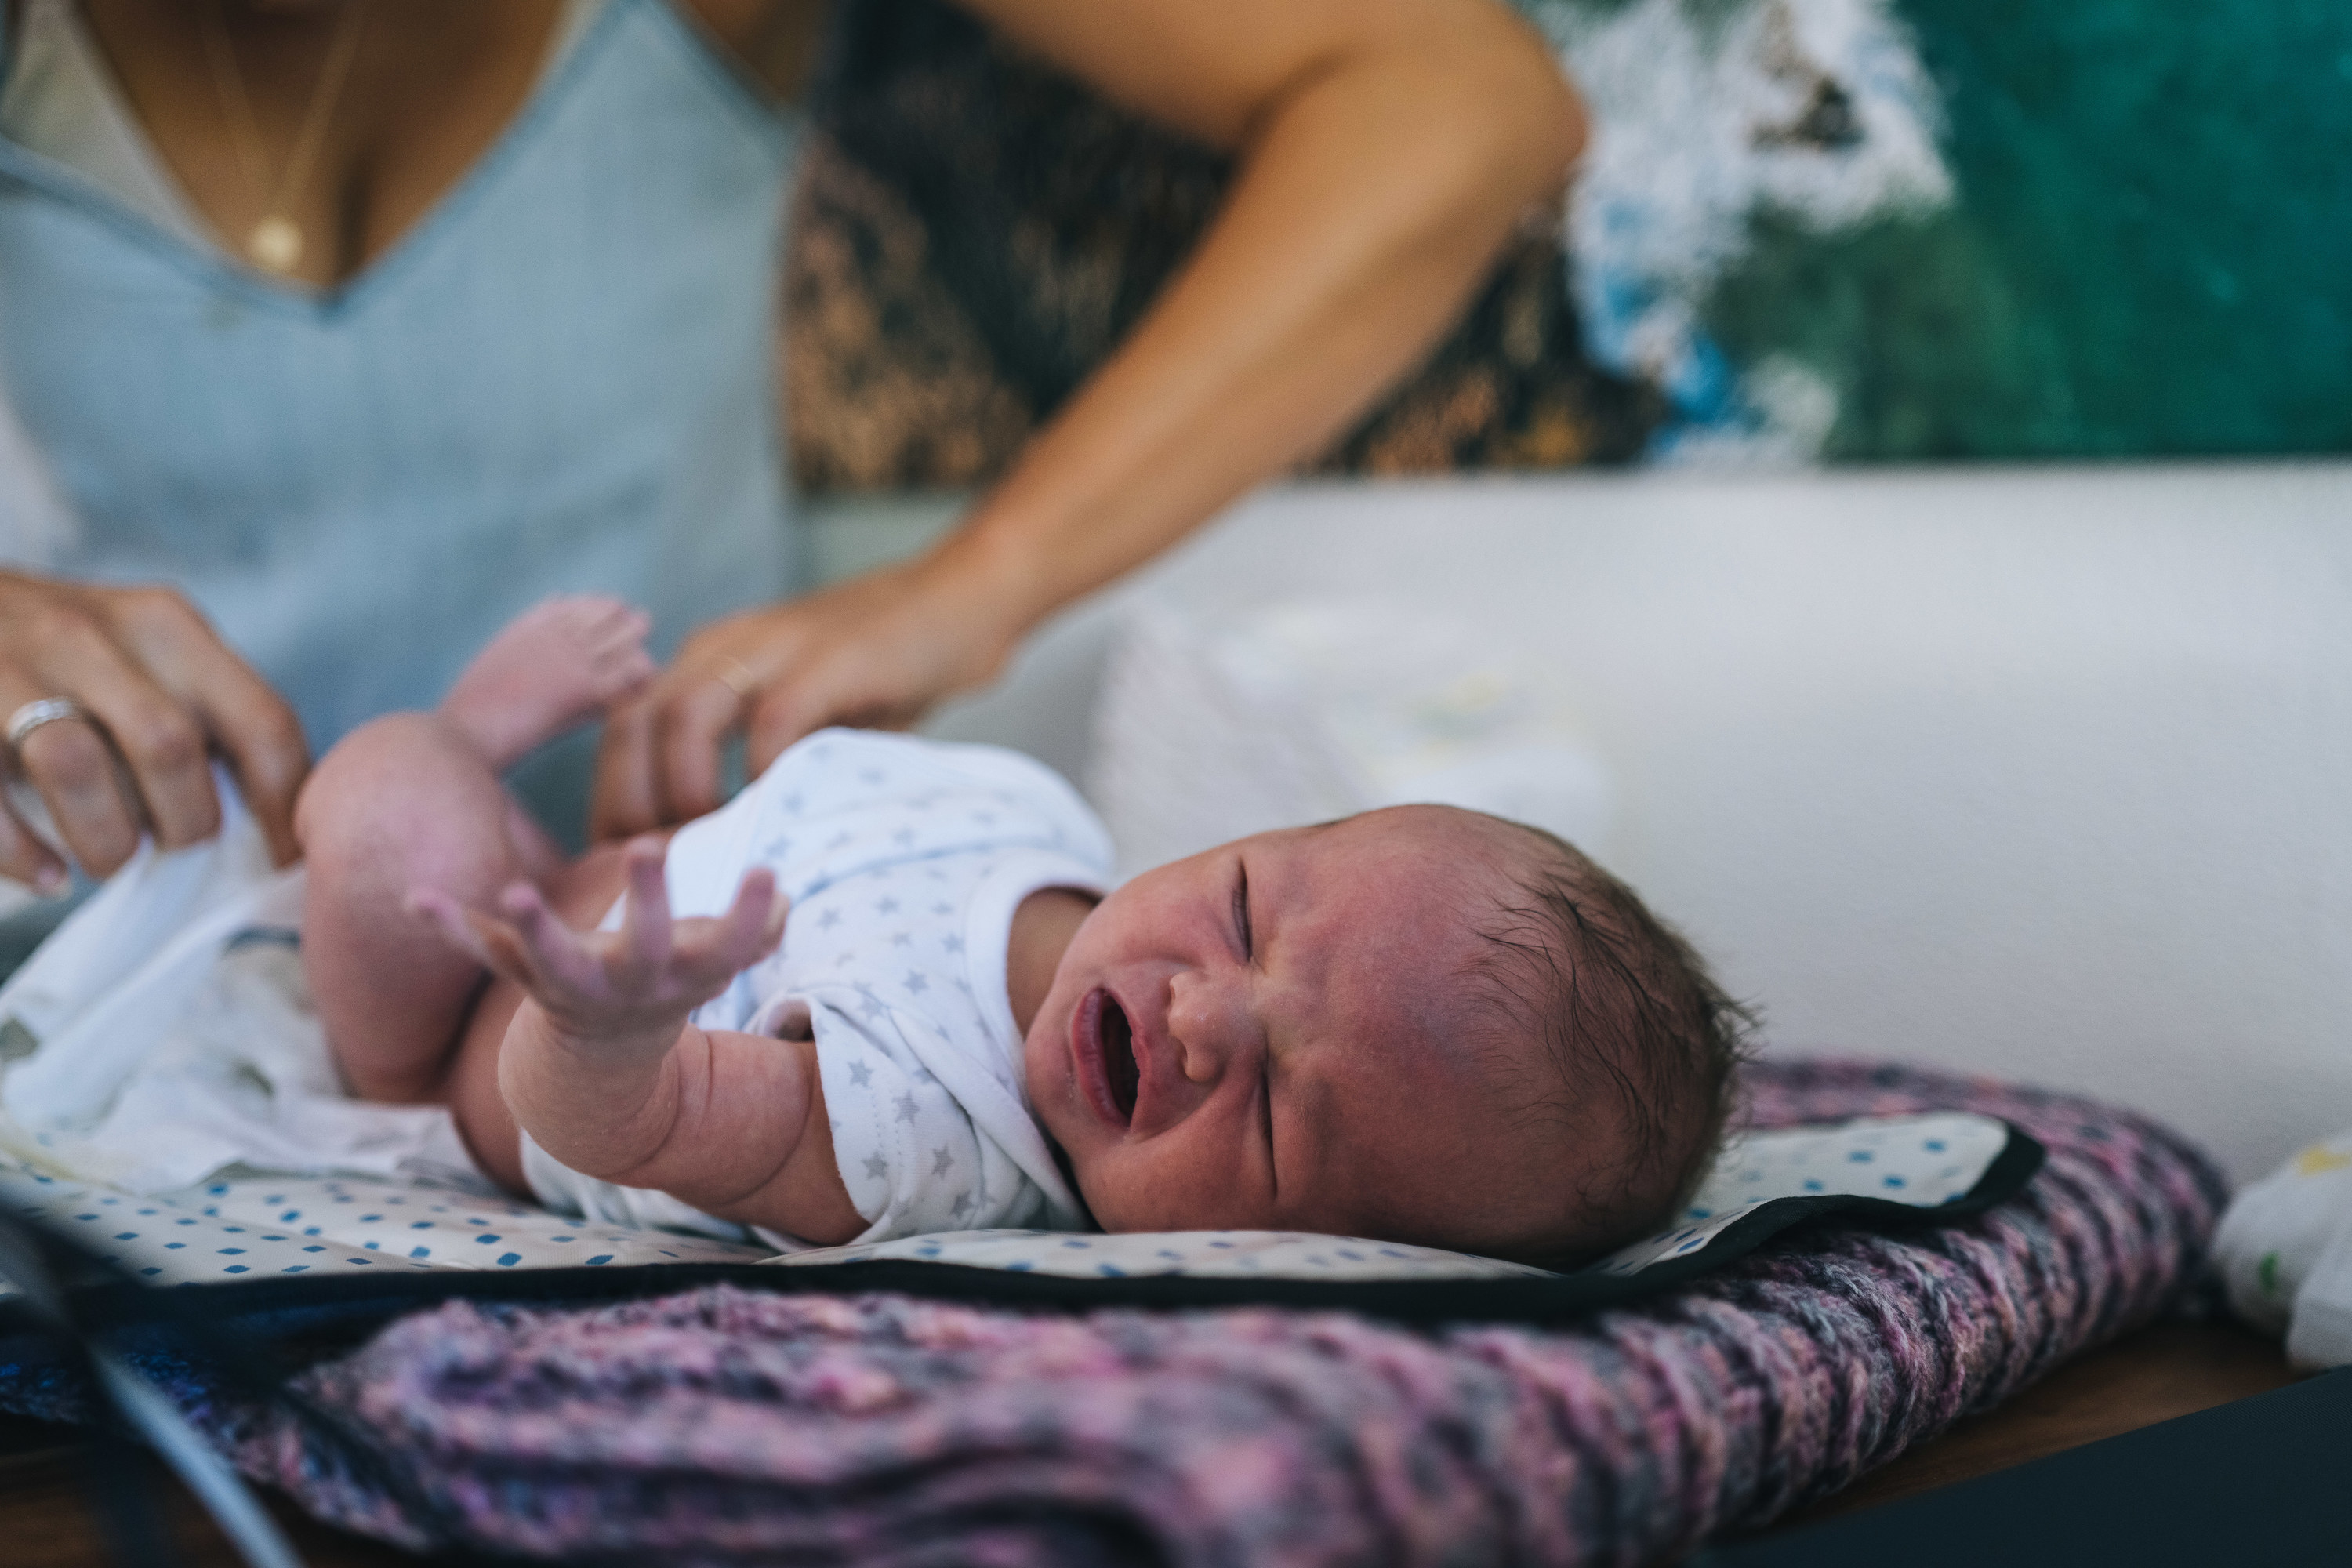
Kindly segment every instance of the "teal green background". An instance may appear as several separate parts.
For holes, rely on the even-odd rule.
[[[1899,0],[1942,98],[1957,202],[1945,211],[1821,236],[1767,212],[1753,218],[1753,253],[1718,283],[1703,313],[1712,335],[1736,364],[1786,353],[1838,388],[1841,411],[1823,456],[1847,460],[2335,452],[2352,449],[2352,0]]]

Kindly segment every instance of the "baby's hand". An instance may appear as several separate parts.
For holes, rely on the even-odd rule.
[[[500,915],[468,910],[438,890],[417,890],[408,900],[409,910],[434,921],[446,938],[499,975],[525,987],[560,1033],[574,1044],[603,1049],[668,1050],[690,1011],[722,992],[737,973],[775,949],[789,910],[766,867],[746,873],[730,909],[719,919],[672,920],[667,902],[662,840],[648,837],[632,843],[624,854],[629,888],[619,932],[574,932],[554,915],[535,888],[518,881],[499,896]]]

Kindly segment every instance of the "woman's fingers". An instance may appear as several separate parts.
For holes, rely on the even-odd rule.
[[[60,826],[79,855],[81,845],[66,805],[54,791],[122,795],[126,814],[133,810],[163,849],[181,847],[215,834],[221,819],[208,763],[208,736],[197,715],[157,683],[149,669],[102,626],[83,617],[68,623],[41,649],[34,669],[45,683],[80,704],[91,715],[87,742],[72,732],[85,726],[62,723],[44,728],[68,732],[68,746],[49,748],[48,778],[35,750],[43,734],[37,731],[22,750],[26,770],[59,815]],[[112,869],[85,858],[84,867],[97,876]],[[118,776],[113,756],[119,756],[128,778]],[[130,853],[126,844],[113,864]]]
[[[656,807],[651,766],[656,710],[653,693],[659,689],[659,680],[637,698],[608,711],[600,740],[591,801],[589,836],[592,842],[602,843],[632,837],[660,826]]]
[[[737,658],[690,644],[641,696],[608,718],[599,752],[591,826],[592,839],[608,841],[677,824],[708,813],[721,804],[720,749],[727,736],[741,728],[761,679]]]
[[[845,650],[798,668],[761,693],[746,729],[746,767],[755,777],[792,743],[831,723],[880,731],[910,729],[944,691],[928,693],[920,700],[903,695],[894,698],[841,684],[842,666],[856,664],[856,651],[873,655],[879,650]]]
[[[740,638],[740,616],[720,622],[688,639],[668,668],[659,673],[640,695],[608,716],[600,745],[591,813],[590,837],[598,842],[645,833],[705,814],[720,804],[720,746],[727,735],[740,726],[747,694],[760,679],[727,648]]]
[[[683,822],[714,810],[721,802],[720,746],[726,735],[740,728],[746,702],[737,689],[746,683],[731,660],[717,671],[681,665],[666,679],[656,702],[652,756],[656,807],[665,825]],[[720,679],[721,670],[734,682]]]
[[[148,822],[134,778],[121,772],[101,729],[107,706],[124,711],[136,701],[137,679],[126,669],[124,656],[90,605],[44,585],[11,578],[0,601],[0,723],[20,714],[34,718],[33,703],[68,703],[65,714],[20,731],[8,762],[41,799],[68,853],[92,876],[107,876],[129,858]]]
[[[44,699],[68,699],[85,711],[28,732],[14,761],[47,805],[71,855],[94,877],[117,870],[146,831],[166,850],[212,837],[221,821],[209,759],[217,745],[237,774],[273,854],[281,865],[295,856],[291,808],[309,763],[299,728],[289,708],[226,647],[184,596],[169,589],[89,587],[0,573],[0,718]]]
[[[292,828],[293,807],[310,769],[310,755],[299,721],[289,704],[219,639],[190,605],[175,596],[145,608],[134,642],[170,689],[176,690],[201,719],[213,743],[223,752],[278,866],[289,864],[299,854]]]
[[[926,563],[886,568],[792,602],[739,614],[698,633],[642,697],[608,721],[600,754],[591,831],[601,841],[690,819],[719,805],[719,745],[731,733],[746,731],[748,764],[755,775],[788,745],[827,723],[896,728],[911,724],[942,698],[991,679],[1007,656],[1022,627],[979,586]]]
[[[0,808],[0,875],[30,886],[47,897],[62,893],[69,884],[68,869],[63,860],[18,815],[13,806]]]
[[[16,772],[39,797],[68,853],[89,875],[103,878],[120,868],[131,855],[145,826],[143,809],[97,726],[95,714],[79,714],[45,722],[25,733],[12,758]],[[32,700],[31,687],[16,681],[0,681],[0,718],[21,711]]]

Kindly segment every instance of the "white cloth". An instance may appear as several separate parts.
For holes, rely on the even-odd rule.
[[[2277,1171],[2243,1189],[2230,1205],[2215,1239],[2215,1253],[2233,1310],[2249,1321],[2273,1333],[2284,1333],[2289,1361],[2300,1367],[2316,1369],[2352,1363],[2352,1129],[2302,1151]]]
[[[341,1089],[294,951],[304,883],[300,868],[274,872],[263,837],[225,772],[215,771],[224,826],[215,839],[163,854],[148,843],[20,967],[0,994],[0,1152],[47,1173],[150,1194],[183,1188],[233,1164],[291,1172],[453,1177],[479,1183],[445,1109],[358,1102]]]
[[[792,905],[782,946],[694,1015],[698,1025],[768,1035],[804,1017],[813,1029],[838,1166],[854,1205],[869,1225],[859,1244],[933,1232],[995,1227],[1082,1229],[1085,1219],[1028,1108],[1019,1035],[1007,994],[1006,959],[1012,918],[1025,896],[1052,886],[1100,894],[1108,887],[1113,852],[1104,827],[1068,784],[1044,766],[1008,750],[830,729],[795,744],[728,806],[681,829],[668,850],[667,890],[676,916],[714,916],[726,910],[749,868],[769,865]],[[550,1206],[614,1220],[674,1205],[567,1172],[541,1151],[530,1165],[533,1190]],[[692,1210],[655,1223],[705,1230]],[[762,1230],[761,1236],[789,1250],[797,1240]]]

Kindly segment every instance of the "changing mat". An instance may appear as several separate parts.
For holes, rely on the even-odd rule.
[[[1538,1327],[1478,1307],[1523,1279],[1382,1281],[1329,1290],[1453,1292],[1447,1324],[1412,1331],[1353,1311],[1022,1311],[914,1298],[919,1271],[1042,1284],[1034,1275],[879,1259],[847,1265],[402,1269],[138,1293],[139,1301],[199,1303],[303,1361],[338,1304],[381,1317],[436,1295],[497,1294],[499,1300],[445,1300],[303,1373],[285,1399],[252,1399],[162,1333],[131,1334],[138,1363],[245,1468],[327,1520],[417,1546],[621,1561],[1072,1563],[1635,1563],[1675,1558],[1717,1531],[1758,1523],[1834,1488],[2190,1292],[2225,1194],[2211,1164],[2164,1128],[2095,1102],[1887,1065],[1764,1061],[1745,1075],[1757,1127],[1958,1112],[2019,1128],[2048,1152],[2023,1190],[1958,1223],[1896,1233],[1844,1226],[1793,1226],[1712,1273],[1643,1300]],[[57,1417],[76,1414],[68,1382],[21,1341],[0,1346],[0,1404]],[[523,1287],[585,1282],[629,1300],[539,1308]],[[1073,1289],[1236,1283],[1060,1279]],[[677,1292],[679,1281],[720,1273],[729,1283]]]
[[[1412,1318],[1461,1311],[1460,1292],[1363,1288],[1476,1283],[1475,1310],[1496,1315],[1554,1316],[1661,1289],[1749,1251],[1780,1230],[1831,1213],[1885,1226],[1953,1221],[2011,1196],[2041,1163],[2041,1145],[2003,1121],[1970,1111],[1948,1111],[1754,1131],[1731,1140],[1678,1224],[1573,1274],[1424,1247],[1340,1237],[1256,1231],[1111,1235],[1003,1230],[950,1233],[767,1258],[765,1249],[667,1232],[587,1225],[465,1184],[354,1177],[243,1176],[182,1193],[144,1194],[0,1164],[0,1198],[12,1212],[48,1225],[131,1277],[157,1285],[248,1283],[301,1276],[369,1275],[767,1263],[830,1276],[853,1288],[863,1279],[935,1294],[1025,1301],[1202,1303],[1251,1300],[1349,1306]],[[413,1289],[429,1297],[443,1287],[421,1282]]]

